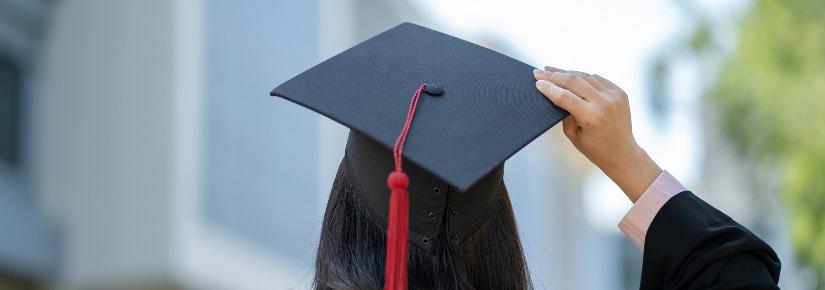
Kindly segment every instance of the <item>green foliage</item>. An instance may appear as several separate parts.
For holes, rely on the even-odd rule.
[[[691,35],[656,59],[651,68],[652,106],[660,112],[667,109],[667,76],[674,60],[684,56],[703,62],[718,63],[718,70],[705,96],[721,118],[721,127],[730,141],[738,147],[750,164],[781,165],[782,182],[781,195],[787,207],[794,249],[799,263],[814,270],[817,289],[825,289],[825,0],[755,0],[737,26],[736,45],[733,51],[723,52],[717,25],[691,1],[684,0],[675,2],[697,22]]]
[[[724,128],[734,142],[746,152],[760,158],[783,161],[785,177],[782,190],[791,217],[793,241],[798,257],[802,263],[814,267],[821,274],[825,268],[825,17],[822,1],[806,0],[778,1],[765,0],[756,2],[740,25],[738,46],[723,65],[709,97],[721,114]]]

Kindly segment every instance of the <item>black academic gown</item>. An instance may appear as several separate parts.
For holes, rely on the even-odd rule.
[[[674,196],[662,207],[653,220],[647,232],[644,250],[642,275],[640,289],[645,290],[684,289],[779,289],[777,285],[780,271],[780,261],[772,248],[744,227],[697,197],[693,193],[686,191]]]

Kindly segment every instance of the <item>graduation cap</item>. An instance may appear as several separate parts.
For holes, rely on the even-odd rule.
[[[317,65],[273,89],[271,95],[281,97],[329,117],[351,129],[342,166],[346,166],[353,177],[353,185],[376,221],[388,230],[385,276],[385,289],[407,289],[407,248],[409,243],[429,250],[431,239],[445,230],[453,243],[460,244],[489,218],[491,205],[500,194],[504,161],[565,117],[568,113],[554,105],[536,89],[532,66],[486,48],[418,25],[403,23],[361,43]]]

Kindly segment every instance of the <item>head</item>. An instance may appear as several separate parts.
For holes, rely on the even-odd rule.
[[[435,225],[417,232],[427,232],[427,242],[422,244],[414,232],[410,236],[412,241],[409,251],[409,282],[411,289],[530,289],[529,277],[506,187],[501,183],[489,195],[493,196],[483,210],[483,218],[475,218],[479,221],[468,226],[459,234],[449,229],[450,219],[456,217],[446,202],[444,214],[439,214]],[[342,162],[330,194],[323,223],[316,261],[314,289],[383,289],[386,239],[385,222],[381,217],[381,211],[374,208],[366,191],[381,190],[381,194],[388,195],[390,190],[363,186],[364,180],[358,174],[365,174],[352,159],[355,154],[352,135],[347,150],[347,155]],[[383,162],[370,159],[372,166]],[[499,171],[492,178],[501,178]],[[415,195],[415,189],[411,189],[411,196]],[[414,173],[410,180],[415,181]],[[411,230],[416,231],[412,224]]]
[[[330,118],[352,129],[344,160],[329,201],[317,257],[316,288],[382,289],[387,223],[392,229],[389,234],[394,245],[389,251],[389,277],[421,288],[502,289],[525,289],[530,285],[507,193],[502,180],[503,162],[531,141],[568,115],[536,90],[532,66],[475,44],[414,24],[404,22],[317,65],[273,89],[269,94],[282,97]],[[395,199],[391,202],[387,175],[392,171],[403,171],[410,179],[406,190],[401,182],[394,182]],[[407,276],[403,271],[404,257],[409,257]],[[388,223],[390,208],[394,214]],[[409,211],[409,216],[397,215]]]

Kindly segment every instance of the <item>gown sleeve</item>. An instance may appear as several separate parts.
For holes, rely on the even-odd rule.
[[[645,290],[680,289],[779,289],[777,285],[780,271],[780,261],[771,247],[743,226],[737,223],[723,213],[703,201],[688,190],[675,195],[664,204],[652,221],[647,231],[644,243],[643,265],[640,289]]]

